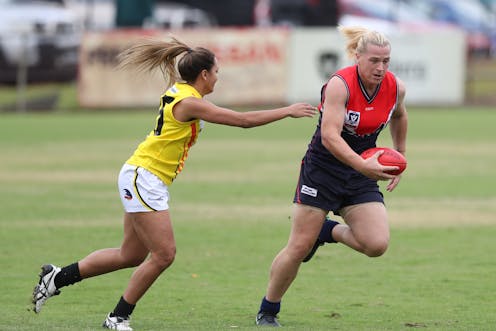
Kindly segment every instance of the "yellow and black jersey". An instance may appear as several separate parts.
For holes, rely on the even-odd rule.
[[[186,122],[181,122],[175,119],[173,115],[172,110],[175,104],[184,99],[189,97],[202,98],[198,91],[190,85],[182,83],[176,83],[161,96],[160,108],[155,127],[125,163],[145,168],[160,178],[166,185],[170,185],[183,168],[186,159],[188,155],[189,150],[196,141],[203,125],[202,121],[198,119]]]

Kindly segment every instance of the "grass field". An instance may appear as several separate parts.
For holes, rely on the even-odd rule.
[[[296,280],[284,299],[279,321],[289,330],[494,330],[496,323],[496,194],[495,111],[480,109],[410,110],[410,128],[408,150],[409,166],[397,191],[385,194],[391,220],[392,234],[390,249],[383,257],[375,259],[365,257],[341,245],[325,246],[310,263],[303,265]],[[104,113],[1,114],[0,119],[0,220],[1,330],[99,330],[106,313],[112,309],[122,293],[132,270],[119,271],[64,288],[60,296],[50,299],[39,316],[30,311],[29,300],[41,264],[49,262],[61,265],[72,263],[95,249],[119,246],[122,234],[122,212],[116,188],[117,174],[123,162],[151,128],[155,113],[138,112]],[[171,187],[171,209],[178,249],[176,261],[161,277],[138,305],[133,316],[134,330],[255,330],[254,317],[267,283],[269,266],[274,256],[286,242],[290,226],[291,202],[300,161],[315,125],[315,119],[289,120],[250,130],[207,125],[192,153],[184,171]],[[380,144],[389,145],[385,134]]]

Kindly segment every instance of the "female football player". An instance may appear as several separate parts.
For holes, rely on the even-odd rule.
[[[112,312],[108,314],[103,324],[106,328],[118,330],[131,330],[130,317],[136,304],[160,274],[172,264],[176,250],[168,203],[169,195],[168,188],[182,170],[191,148],[196,141],[205,122],[248,128],[262,125],[288,117],[312,117],[317,109],[309,104],[299,103],[277,109],[246,112],[238,112],[217,106],[203,99],[205,95],[213,93],[219,68],[215,55],[210,50],[200,47],[192,48],[173,37],[170,41],[146,41],[132,47],[120,54],[120,64],[124,67],[135,67],[146,70],[161,68],[165,74],[167,90],[160,98],[160,107],[154,128],[125,163],[120,172],[118,182],[120,196],[124,207],[124,237],[120,247],[97,250],[77,262],[61,268],[51,264],[43,266],[39,281],[33,292],[34,311],[38,313],[48,298],[60,293],[60,289],[84,279],[126,268],[137,266],[123,294]],[[175,62],[179,59],[176,72]]]
[[[394,148],[404,155],[406,148],[407,114],[404,102],[405,92],[404,84],[388,70],[391,48],[390,43],[383,34],[358,27],[348,28],[339,28],[347,41],[346,49],[348,54],[357,63],[336,72],[322,88],[319,122],[301,164],[301,169],[294,200],[295,204],[291,232],[287,244],[274,259],[271,267],[269,283],[256,318],[256,325],[280,326],[277,318],[282,298],[295,278],[301,263],[310,260],[317,248],[325,243],[342,243],[370,257],[379,257],[386,251],[389,241],[389,227],[382,194],[377,184],[377,180],[390,180],[386,190],[391,191],[399,184],[400,177],[386,173],[398,167],[383,166],[378,162],[379,152],[365,161],[359,154],[365,150],[375,146],[379,133],[389,124]],[[341,216],[345,225],[325,218],[330,211]]]

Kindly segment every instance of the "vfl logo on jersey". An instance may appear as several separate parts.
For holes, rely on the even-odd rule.
[[[301,189],[301,193],[304,194],[314,197],[317,197],[318,190],[314,188],[309,187],[305,185],[302,185]]]
[[[360,112],[355,111],[351,110],[348,110],[345,119],[344,126],[347,130],[348,131],[352,133],[356,133],[356,129],[358,128],[360,121]]]
[[[128,189],[124,189],[123,192],[124,190],[124,198],[127,200],[132,200],[133,198],[132,194],[131,193]]]

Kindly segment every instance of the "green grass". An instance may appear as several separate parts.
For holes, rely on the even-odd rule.
[[[494,259],[496,228],[496,155],[494,151],[496,112],[482,109],[411,110],[408,156],[409,166],[398,189],[385,195],[391,220],[392,234],[390,249],[383,257],[370,259],[341,245],[327,246],[319,251],[313,261],[303,265],[297,279],[285,297],[280,317],[281,323],[290,330],[494,330],[496,299],[496,265]],[[48,262],[66,266],[98,248],[118,246],[122,238],[122,211],[116,188],[117,174],[123,162],[154,124],[154,110],[147,112],[22,114],[3,114],[0,118],[0,211],[1,317],[0,330],[99,330],[105,314],[113,308],[123,291],[132,270],[123,270],[64,288],[61,295],[49,300],[40,316],[29,311],[29,298],[41,264]],[[140,302],[133,315],[134,330],[254,330],[254,316],[265,290],[271,260],[286,242],[290,226],[291,202],[300,161],[314,128],[315,119],[289,119],[263,127],[246,130],[207,124],[191,154],[184,171],[171,187],[171,209],[178,249],[176,261],[159,279]],[[388,136],[384,134],[380,144],[389,145]]]

